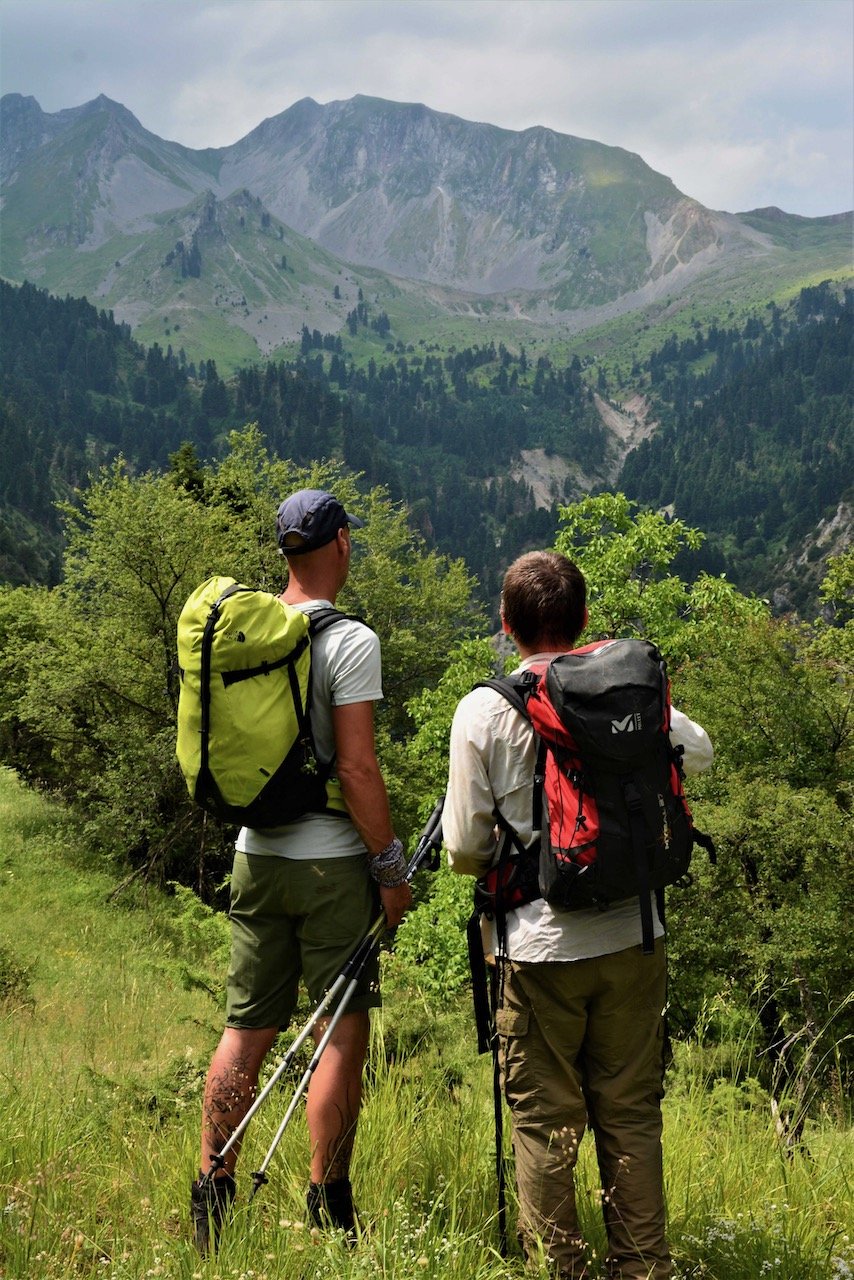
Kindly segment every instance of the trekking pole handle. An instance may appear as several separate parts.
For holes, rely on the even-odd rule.
[[[429,854],[431,870],[438,870],[439,857],[443,836],[441,819],[445,800],[444,794],[437,801],[417,844],[416,849],[407,872],[407,880],[411,879]]]

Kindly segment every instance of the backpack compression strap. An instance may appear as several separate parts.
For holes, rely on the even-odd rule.
[[[345,613],[330,605],[305,612],[309,623],[309,636],[312,640],[339,622],[345,620],[358,622],[365,626],[369,625],[359,616]],[[346,818],[348,813],[338,779],[332,777],[335,764],[335,755],[332,759],[322,766],[326,777],[326,807],[325,812],[332,816]],[[310,713],[313,697],[313,682],[310,678],[304,715],[306,728],[314,748],[314,741],[310,726]]]
[[[210,779],[209,750],[211,689],[211,658],[214,631],[220,616],[221,606],[224,601],[237,593],[252,589],[234,582],[218,598],[212,605],[206,621],[202,637],[200,678],[201,694],[201,743],[200,768],[196,786],[197,792],[202,779],[207,783]]]
[[[654,935],[649,874],[649,866],[646,850],[646,827],[641,796],[637,786],[630,776],[622,781],[623,794],[629,815],[631,839],[638,885],[638,896],[641,920],[642,942],[643,955],[651,955],[654,951]]]
[[[309,631],[288,654],[271,662],[262,662],[259,666],[223,673],[222,678],[224,687],[269,673],[282,667],[286,667],[294,708],[296,713],[299,739],[311,738],[309,716],[311,697],[311,684],[304,706],[302,701],[296,664],[298,659],[309,645],[312,635],[346,616],[331,608],[318,611],[324,615],[319,626],[313,625],[309,615]],[[211,612],[208,624],[212,632],[219,614],[219,607],[224,600],[238,591],[250,589],[236,585],[229,588],[220,596]],[[208,642],[207,655],[210,656],[210,642]]]
[[[286,667],[298,726],[298,737],[310,739],[314,751],[310,720],[313,684],[309,681],[305,705],[303,705],[295,662],[315,637],[343,619],[367,624],[358,616],[343,613],[330,605],[305,613],[308,620],[308,632],[286,656],[253,668],[223,673],[222,679],[225,686],[268,673],[282,667]],[[211,609],[204,635],[202,655],[202,685],[204,692],[202,714],[202,771],[207,767],[210,690],[210,656],[213,631],[219,616],[220,606],[226,599],[240,591],[252,590],[235,583],[222,594]],[[329,779],[334,763],[334,759],[319,767],[327,774],[327,812],[337,816],[347,817],[347,813],[342,800],[340,809],[335,807],[336,798],[329,795]]]

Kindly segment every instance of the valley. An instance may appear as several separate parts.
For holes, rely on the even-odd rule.
[[[49,580],[59,571],[60,534],[54,513],[31,513],[28,494],[45,471],[59,500],[120,452],[133,469],[164,468],[184,441],[204,459],[224,449],[230,431],[256,420],[273,451],[301,462],[335,456],[407,505],[414,526],[445,552],[463,555],[489,601],[508,557],[554,537],[558,504],[604,489],[623,488],[631,498],[693,521],[710,536],[688,571],[712,568],[793,608],[811,610],[830,544],[822,530],[846,526],[852,470],[850,348],[851,215],[807,219],[768,208],[737,214],[706,209],[629,151],[536,128],[516,133],[409,104],[362,97],[322,105],[305,98],[225,148],[196,151],[156,137],[120,104],[105,97],[50,115],[33,99],[11,94],[2,99],[0,246],[8,323],[25,327],[5,353],[2,437],[13,462],[0,502],[4,572],[12,581]],[[40,320],[26,358],[16,354],[43,303],[26,289],[86,300],[96,309]],[[803,374],[778,390],[787,341],[796,344]],[[51,398],[74,387],[71,409]],[[757,387],[735,393],[744,378],[757,378]],[[760,408],[770,394],[776,418]],[[100,369],[107,347],[112,374]]]

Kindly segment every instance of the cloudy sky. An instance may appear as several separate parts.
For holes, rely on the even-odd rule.
[[[33,95],[47,112],[78,105],[103,92],[128,107],[149,131],[195,148],[233,143],[262,120],[307,95],[323,103],[361,93],[427,105],[471,119],[519,130],[537,124],[635,151],[687,193],[711,207],[736,211],[772,204],[805,216],[835,213],[854,206],[852,159],[854,128],[854,0],[3,0],[0,17],[2,91]]]

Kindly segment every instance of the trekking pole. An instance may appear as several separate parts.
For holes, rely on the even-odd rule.
[[[222,1166],[226,1155],[241,1138],[251,1120],[293,1060],[297,1052],[343,987],[343,993],[304,1074],[301,1078],[277,1132],[259,1169],[253,1173],[253,1186],[249,1196],[249,1201],[267,1181],[267,1169],[301,1098],[307,1087],[324,1051],[328,1044],[355,991],[365,967],[387,928],[385,914],[381,912],[293,1044],[266,1086],[220,1153],[211,1157],[213,1168],[208,1176],[212,1178],[214,1170]],[[442,796],[435,806],[418,842],[415,852],[407,868],[404,882],[408,883],[426,860],[431,869],[437,870],[442,840],[441,816],[444,800]]]
[[[224,1166],[227,1155],[241,1140],[253,1118],[292,1063],[303,1044],[319,1021],[357,969],[356,982],[363,970],[374,944],[384,933],[385,918],[381,915],[373,924],[352,955],[333,984],[324,996],[288,1050],[265,1086],[219,1153],[214,1153],[210,1155],[211,1168],[204,1176],[204,1180],[210,1181],[217,1170]]]
[[[253,1183],[248,1199],[252,1200],[257,1192],[268,1180],[266,1171],[320,1060],[322,1055],[347,1007],[370,957],[381,936],[381,932],[371,937],[369,946],[366,946],[358,964],[353,970],[349,982],[303,1075],[299,1082],[289,1105],[264,1159],[258,1170],[252,1173]]]
[[[363,971],[386,929],[385,913],[381,913],[335,984],[336,989],[344,978],[347,985],[307,1068],[299,1082],[277,1132],[259,1169],[253,1173],[253,1186],[249,1196],[249,1201],[267,1181],[267,1169],[301,1098],[307,1087],[325,1049],[331,1038],[355,991]],[[437,868],[442,839],[441,818],[444,801],[442,796],[435,806],[420,838],[406,872],[404,882],[409,883],[421,865],[429,857],[430,868]],[[317,1012],[302,1037],[303,1041],[318,1019]],[[332,998],[328,994],[323,1007],[328,1007]]]
[[[494,973],[491,980],[492,996],[492,1026],[491,1047],[493,1071],[493,1104],[495,1139],[495,1157],[497,1188],[497,1200],[499,1239],[499,1253],[502,1259],[506,1259],[508,1255],[506,1189],[506,1163],[504,1151],[504,1130],[503,1101],[500,1077],[500,1062],[499,1047],[496,1023],[496,1011],[499,1003],[497,990],[499,983],[498,975]],[[501,964],[500,955],[496,963]]]

